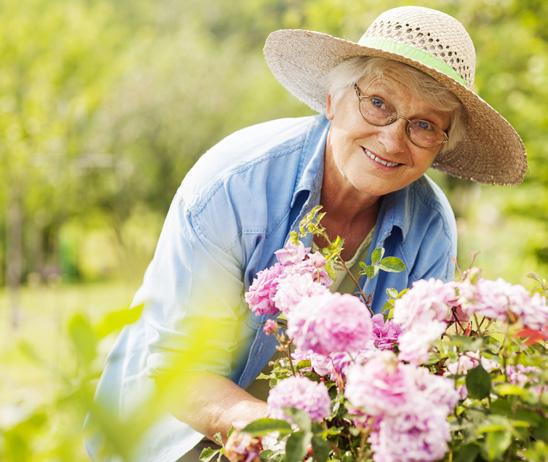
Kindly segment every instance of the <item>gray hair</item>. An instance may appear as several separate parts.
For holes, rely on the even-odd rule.
[[[409,87],[411,92],[418,95],[438,110],[452,113],[448,136],[448,141],[442,148],[440,153],[452,150],[464,136],[465,131],[463,107],[457,97],[431,77],[408,65],[384,58],[374,57],[355,57],[344,61],[334,68],[326,77],[328,92],[333,99],[333,103],[337,102],[348,88],[351,87],[365,76],[370,80],[388,76],[392,79]]]

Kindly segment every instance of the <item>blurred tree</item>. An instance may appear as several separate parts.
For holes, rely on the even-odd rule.
[[[2,0],[0,7],[0,55],[2,71],[0,75],[0,167],[2,178],[0,185],[0,198],[4,210],[6,283],[12,295],[13,325],[17,325],[17,291],[23,274],[25,250],[32,250],[36,266],[43,267],[54,240],[50,239],[65,217],[83,204],[76,202],[72,192],[79,187],[81,179],[76,173],[83,156],[83,141],[91,118],[110,91],[114,77],[121,68],[113,57],[123,40],[122,28],[112,21],[111,10],[106,2],[88,2],[76,0],[69,3],[59,0]]]
[[[0,201],[11,210],[1,220],[4,226],[0,239],[8,244],[9,256],[0,254],[9,264],[10,280],[19,280],[23,272],[43,267],[58,251],[58,230],[69,216],[88,227],[107,222],[123,247],[124,223],[141,210],[151,210],[162,216],[186,171],[202,153],[232,130],[272,118],[305,115],[313,112],[290,96],[270,74],[260,52],[268,32],[283,27],[310,28],[357,40],[366,26],[383,10],[409,3],[401,0],[356,2],[337,0],[215,0],[208,2],[185,0],[95,2],[73,1],[47,0],[1,0],[0,49],[5,71],[0,75],[0,132],[4,142],[0,152],[4,182],[0,189]],[[547,268],[546,219],[548,214],[547,89],[547,4],[539,0],[476,0],[416,0],[417,4],[441,9],[461,19],[472,35],[478,50],[477,86],[482,96],[518,127],[528,149],[531,168],[525,184],[516,188],[484,187],[436,175],[447,191],[458,215],[463,262],[471,250],[483,250],[484,265],[507,277],[520,277],[526,264],[539,271]],[[528,229],[530,235],[508,245],[516,229]],[[495,238],[485,231],[495,228],[501,230]],[[72,260],[66,264],[79,274]],[[32,217],[33,227],[22,226]]]

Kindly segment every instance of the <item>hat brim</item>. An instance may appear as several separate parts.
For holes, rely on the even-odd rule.
[[[432,167],[456,177],[491,184],[516,184],[522,182],[527,170],[527,160],[524,145],[520,137],[508,121],[473,91],[442,72],[412,58],[374,47],[367,46],[319,32],[304,30],[283,29],[271,33],[265,43],[264,52],[267,64],[278,81],[292,94],[317,112],[325,113],[325,104],[327,93],[325,76],[335,67],[342,62],[353,57],[364,56],[385,58],[407,64],[429,75],[454,94],[461,102],[465,111],[465,136],[452,150],[441,153],[436,158]]]

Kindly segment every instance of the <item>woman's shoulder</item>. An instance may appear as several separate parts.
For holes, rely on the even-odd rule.
[[[450,220],[454,220],[453,210],[447,197],[441,188],[427,175],[423,175],[422,177],[411,185],[416,201],[415,207],[425,211],[432,213],[441,215],[445,219]]]
[[[279,119],[261,123],[241,129],[225,137],[201,156],[185,177],[181,185],[180,191],[185,197],[185,203],[203,203],[216,189],[224,187],[231,188],[241,186],[253,187],[253,184],[259,185],[269,177],[280,175],[290,176],[293,169],[297,169],[302,148],[309,133],[319,122],[317,117],[304,117]]]
[[[387,227],[396,226],[400,228],[404,239],[407,243],[420,242],[428,236],[445,236],[450,243],[456,242],[456,221],[450,203],[441,189],[428,176],[425,175],[406,187],[387,196],[383,202],[382,208],[383,226]]]

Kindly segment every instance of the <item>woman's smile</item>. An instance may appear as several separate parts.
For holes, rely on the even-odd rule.
[[[386,168],[387,169],[392,170],[401,165],[403,165],[401,163],[390,161],[383,158],[378,155],[372,151],[362,146],[362,150],[363,149],[366,156],[374,162],[379,165]]]

